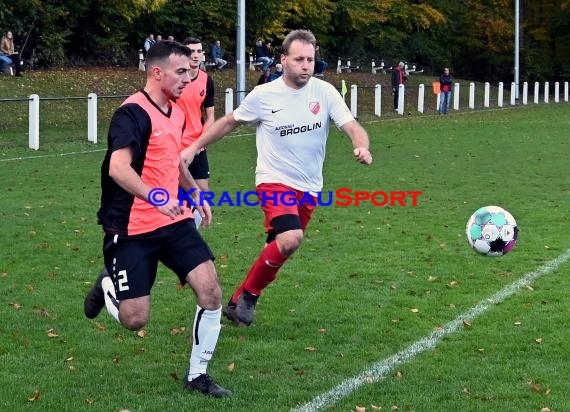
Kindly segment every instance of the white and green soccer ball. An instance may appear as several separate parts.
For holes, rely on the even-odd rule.
[[[466,226],[466,233],[468,242],[475,252],[487,256],[501,256],[507,253],[513,249],[516,243],[518,235],[518,229],[517,224],[513,216],[506,210],[498,206],[486,206],[477,210],[469,219]]]

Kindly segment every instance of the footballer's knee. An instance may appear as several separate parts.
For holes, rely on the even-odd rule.
[[[289,230],[285,232],[278,234],[276,238],[277,243],[280,253],[284,256],[288,257],[292,255],[300,246],[303,240],[303,231],[300,229],[296,229],[292,230]]]
[[[120,313],[119,317],[122,325],[127,329],[133,331],[137,331],[144,327],[148,322],[148,316],[142,316],[138,315],[134,316],[124,317]]]
[[[148,323],[150,316],[150,296],[144,296],[138,298],[128,299],[120,302],[119,307],[119,319],[121,324],[126,328],[133,331],[143,328]]]
[[[222,292],[213,262],[210,260],[199,265],[187,275],[187,282],[196,294],[199,306],[205,309],[214,310],[220,307],[222,299]]]

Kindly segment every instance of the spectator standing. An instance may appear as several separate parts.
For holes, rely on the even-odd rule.
[[[352,142],[354,159],[363,164],[372,163],[368,134],[354,118],[339,92],[329,83],[313,77],[316,39],[308,30],[294,30],[285,37],[280,61],[283,66],[283,75],[275,81],[255,87],[245,98],[237,109],[219,119],[194,143],[182,152],[182,160],[189,162],[202,146],[206,146],[222,138],[241,124],[255,124],[257,152],[256,183],[259,202],[265,215],[265,227],[268,235],[264,247],[240,286],[236,289],[224,311],[225,316],[237,324],[250,325],[253,321],[256,303],[263,290],[275,279],[279,270],[300,246],[306,228],[316,207],[317,194],[322,190],[323,182],[322,172],[328,135],[331,121],[347,135]]]
[[[326,62],[322,56],[319,45],[316,45],[315,50],[315,76],[319,77],[323,77],[325,72],[328,67],[328,63]]]
[[[146,39],[145,39],[143,47],[146,55],[151,46],[152,47],[156,42],[154,36],[154,34],[150,33]]]
[[[15,51],[13,36],[12,31],[7,31],[5,35],[1,38],[0,43],[0,53],[7,57],[10,62],[8,63],[5,58],[3,62],[9,65],[14,64],[15,68],[15,76],[22,76],[22,68],[20,62],[20,58],[19,53]]]
[[[440,84],[440,101],[439,114],[448,114],[451,102],[453,79],[452,75],[450,73],[450,69],[446,67],[443,72],[440,76],[439,80]]]
[[[220,40],[216,40],[214,44],[212,45],[211,50],[211,56],[213,60],[216,64],[216,68],[219,70],[223,69],[227,64],[228,62],[224,59],[223,58],[223,52],[221,46]]]
[[[394,98],[394,110],[397,111],[398,107],[399,94],[400,88],[399,86],[404,84],[406,80],[406,75],[404,71],[404,63],[399,61],[399,64],[393,69],[391,78],[392,86],[392,91]]]

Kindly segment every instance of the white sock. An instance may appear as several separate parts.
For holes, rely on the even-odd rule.
[[[116,320],[120,323],[119,318],[119,302],[116,298],[116,294],[114,286],[112,281],[109,276],[105,276],[102,280],[102,288],[104,293],[105,303],[108,313]]]
[[[206,373],[208,364],[215,350],[221,328],[221,314],[222,310],[221,306],[216,310],[207,310],[197,306],[193,329],[193,344],[189,364],[188,380],[190,381],[202,374]]]

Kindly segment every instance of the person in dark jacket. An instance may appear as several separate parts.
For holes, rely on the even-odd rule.
[[[399,64],[393,69],[391,78],[392,82],[392,90],[394,98],[394,110],[398,110],[399,90],[399,86],[403,84],[406,80],[406,74],[404,71],[404,63],[399,61]]]
[[[453,77],[451,76],[449,68],[446,67],[441,75],[439,80],[440,84],[440,99],[439,114],[448,114],[450,106],[453,80]]]

